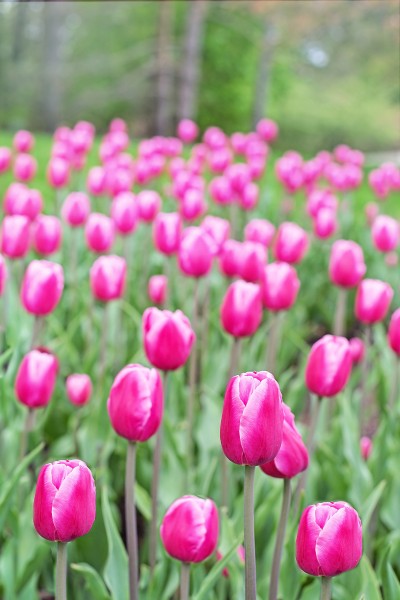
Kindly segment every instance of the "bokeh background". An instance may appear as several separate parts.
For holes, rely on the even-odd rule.
[[[233,1],[179,1],[92,2],[5,2],[0,4],[0,127],[14,130],[20,128],[51,131],[60,123],[72,124],[81,119],[89,119],[103,132],[111,118],[117,115],[126,118],[134,137],[173,133],[179,118],[195,118],[203,129],[210,125],[218,125],[228,133],[238,130],[249,131],[265,114],[278,121],[280,128],[278,149],[294,148],[309,153],[344,142],[366,151],[388,151],[400,147],[400,12],[398,0],[267,1],[259,0]]]

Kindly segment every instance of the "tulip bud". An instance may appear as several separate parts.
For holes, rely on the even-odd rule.
[[[300,226],[295,223],[289,222],[284,222],[279,226],[274,249],[276,260],[291,263],[298,263],[303,259],[308,249],[309,243],[307,234]]]
[[[220,429],[220,436],[223,453],[231,461],[240,465],[258,466],[273,460],[276,456],[282,444],[283,428],[283,408],[282,397],[279,386],[271,373],[263,371],[261,372],[250,372],[235,376],[229,382],[225,394]]]
[[[283,415],[284,415],[282,444],[277,454],[273,460],[264,464],[260,465],[261,470],[268,475],[277,478],[292,478],[307,468],[309,463],[309,458],[307,449],[298,430],[297,430],[293,413],[288,406],[283,403]]]
[[[71,192],[66,198],[63,204],[61,211],[62,216],[65,222],[72,227],[79,227],[84,225],[90,213],[90,201],[87,195],[81,192]]]
[[[251,241],[260,243],[266,247],[268,247],[271,245],[273,238],[275,234],[275,228],[273,224],[266,220],[262,219],[253,219],[246,224],[245,231],[245,241]]]
[[[313,225],[313,229],[316,236],[321,239],[326,239],[332,236],[337,230],[337,226],[336,213],[332,210],[328,208],[321,208],[318,212],[314,220]]]
[[[335,395],[342,391],[350,377],[352,365],[352,355],[349,342],[346,338],[338,336],[326,335],[313,345],[309,354],[306,367],[305,378],[308,389],[313,393],[320,397],[330,397]]]
[[[47,178],[49,183],[52,187],[57,189],[65,186],[68,184],[70,175],[70,166],[68,162],[64,159],[59,157],[53,157],[50,161],[48,165],[47,172]]]
[[[222,177],[217,177],[212,180],[209,185],[209,193],[213,201],[217,204],[225,205],[230,204],[234,201],[234,193],[231,186],[229,179],[224,176],[220,176]]]
[[[333,284],[342,287],[349,288],[357,286],[365,274],[366,270],[362,248],[356,243],[352,241],[342,240],[336,240],[332,246],[329,265],[329,272],[330,278]]]
[[[186,563],[197,563],[206,560],[215,550],[218,542],[219,528],[218,512],[215,503],[211,500],[188,495],[177,499],[168,509],[163,519],[160,529],[161,540],[168,554],[174,558]]]
[[[197,137],[199,132],[197,124],[193,121],[189,119],[184,119],[179,122],[177,130],[177,134],[181,141],[186,144],[190,144],[194,142]]]
[[[33,260],[28,266],[25,272],[22,284],[21,293],[21,301],[26,311],[37,316],[44,316],[49,314],[55,309],[59,302],[63,291],[64,281],[63,268],[59,264],[44,260]]]
[[[127,235],[135,231],[138,224],[139,212],[134,195],[130,192],[123,192],[114,197],[111,207],[111,216],[116,229],[121,235]]]
[[[126,280],[126,272],[127,268],[125,258],[114,255],[101,256],[95,260],[90,270],[90,285],[93,296],[98,300],[105,302],[117,299],[122,297],[124,292]]]
[[[0,297],[3,295],[5,288],[8,275],[6,262],[3,256],[1,254],[0,256]]]
[[[238,280],[230,285],[225,294],[222,304],[220,313],[222,326],[226,332],[235,337],[244,337],[253,335],[260,325],[262,317],[262,310],[261,291],[259,285]]]
[[[373,448],[373,444],[371,439],[369,437],[363,436],[360,440],[360,449],[362,457],[365,461],[367,461],[371,453]]]
[[[96,196],[100,196],[106,194],[106,177],[105,168],[98,166],[93,167],[89,170],[86,183],[87,189],[91,195]]]
[[[66,382],[66,390],[69,401],[73,404],[77,406],[82,406],[88,403],[90,399],[92,392],[92,383],[89,375],[85,374],[72,374],[67,377]]]
[[[144,222],[153,222],[160,210],[162,202],[160,197],[158,193],[154,191],[148,190],[142,190],[137,196],[137,204],[138,202],[140,220]]]
[[[365,345],[362,339],[358,338],[359,337],[354,337],[349,340],[351,353],[352,355],[353,363],[356,364],[360,363],[364,359],[365,351]]]
[[[98,253],[107,252],[111,247],[114,241],[114,225],[111,219],[105,215],[100,213],[91,213],[88,218],[85,227],[85,236],[87,245],[90,250]]]
[[[264,269],[262,279],[262,285],[263,305],[269,310],[274,311],[287,310],[292,307],[296,300],[300,285],[296,270],[292,265],[284,262],[275,262],[267,265]]]
[[[36,173],[37,169],[37,162],[33,157],[28,154],[19,154],[16,158],[14,164],[14,175],[16,179],[20,181],[27,182],[31,181],[34,177]]]
[[[208,233],[213,240],[216,246],[216,251],[217,255],[219,255],[223,246],[225,241],[229,238],[230,232],[230,223],[225,219],[209,215],[204,218],[204,219],[201,225],[201,228]]]
[[[309,575],[331,577],[355,568],[358,564],[362,555],[362,524],[356,511],[348,504],[344,502],[325,502],[307,507],[301,516],[296,541],[296,560],[299,567]]]
[[[44,407],[49,403],[54,390],[58,369],[58,361],[54,355],[44,350],[35,349],[26,354],[21,363],[18,370],[15,383],[15,393],[18,400],[27,407],[32,409]]]
[[[234,277],[239,275],[241,268],[241,263],[242,253],[241,255],[242,245],[240,241],[229,239],[225,241],[222,247],[219,259],[219,267],[221,271],[225,276],[230,277]]]
[[[243,210],[249,211],[254,209],[258,203],[259,199],[259,189],[258,185],[251,181],[244,188],[239,194],[238,198],[239,204]]]
[[[400,356],[400,308],[396,309],[391,317],[388,332],[388,342],[393,352]]]
[[[166,310],[160,310],[154,307],[145,310],[142,321],[144,345],[146,355],[150,363],[157,368],[163,370],[175,370],[184,365],[189,357],[196,336],[191,327],[189,319],[179,310],[173,312]]]
[[[32,246],[38,254],[49,255],[58,251],[61,243],[62,233],[61,222],[57,217],[50,215],[39,215],[33,225]]]
[[[6,147],[0,147],[0,174],[4,173],[8,171],[11,165],[12,157],[11,151]]]
[[[395,250],[399,242],[399,224],[397,220],[385,215],[378,215],[372,224],[371,233],[373,243],[377,250],[384,252],[389,252]]]
[[[87,534],[91,529],[95,519],[96,509],[96,492],[94,480],[91,472],[84,462],[77,460],[63,460],[44,465],[39,474],[35,493],[33,509],[33,520],[36,531],[46,540],[66,543]]]
[[[183,219],[187,221],[193,221],[201,217],[205,213],[207,209],[207,205],[204,199],[204,194],[202,191],[195,189],[188,189],[184,195],[180,204],[179,212]]]
[[[257,242],[243,242],[241,245],[241,257],[239,265],[239,276],[244,280],[249,282],[256,283],[260,281],[262,277],[265,264],[267,260],[267,251],[265,247]]]
[[[256,128],[257,132],[261,139],[268,143],[273,141],[277,138],[279,131],[277,123],[270,119],[264,118],[259,121]]]
[[[34,145],[34,137],[30,131],[24,130],[19,130],[15,135],[13,141],[13,146],[16,151],[22,153],[29,152],[33,149]]]
[[[21,258],[25,256],[29,250],[30,236],[30,221],[26,216],[18,215],[13,216],[6,216],[3,220],[1,234],[1,250],[3,254],[9,258],[14,259]]]
[[[148,294],[150,301],[154,304],[163,305],[165,302],[167,297],[168,281],[167,277],[164,275],[155,275],[150,277],[148,284]]]
[[[357,292],[355,302],[355,315],[357,319],[366,324],[373,324],[382,320],[386,317],[394,293],[392,287],[387,283],[380,280],[366,279],[360,282]]]
[[[181,270],[185,275],[198,278],[207,275],[211,269],[214,254],[216,249],[212,239],[201,227],[191,227],[184,230],[180,243],[178,256],[179,266]]]
[[[181,220],[178,213],[159,213],[155,219],[153,225],[153,239],[156,249],[160,252],[166,255],[171,255],[177,252],[179,248],[181,235]]]

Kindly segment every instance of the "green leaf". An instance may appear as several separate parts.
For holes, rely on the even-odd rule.
[[[398,600],[400,597],[400,583],[394,571],[392,566],[389,561],[389,556],[391,548],[389,546],[382,559],[382,568],[381,573],[382,581],[383,595],[385,600]]]
[[[135,486],[135,502],[139,511],[147,521],[151,521],[151,498],[147,491],[141,486],[136,481]]]
[[[205,578],[197,594],[195,595],[193,600],[202,600],[208,598],[207,594],[215,585],[220,578],[220,575],[231,559],[235,554],[239,546],[242,542],[243,537],[242,535],[236,539],[232,547],[222,559],[216,563]]]
[[[129,600],[129,585],[128,574],[129,570],[127,553],[113,518],[107,489],[104,485],[102,492],[102,510],[108,545],[108,555],[104,571],[104,578],[108,587],[111,591],[113,600]]]
[[[384,480],[379,483],[365,501],[361,510],[361,518],[365,532],[368,529],[369,523],[373,513],[381,497],[386,486],[386,481]]]
[[[108,591],[101,577],[93,567],[88,564],[84,563],[71,564],[71,569],[81,574],[84,580],[87,591],[91,594],[91,596],[97,600],[111,600],[111,596]]]
[[[51,550],[51,545],[47,543],[43,543],[38,546],[34,554],[31,559],[26,565],[22,573],[18,579],[17,586],[17,593],[21,592],[25,586],[29,583],[30,579],[41,570],[42,565],[45,561]]]
[[[377,577],[367,557],[364,555],[361,560],[360,565],[362,577],[362,592],[367,600],[382,600],[379,584]]]

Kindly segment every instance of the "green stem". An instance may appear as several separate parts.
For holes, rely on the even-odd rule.
[[[370,367],[370,359],[369,355],[370,349],[372,342],[372,329],[371,325],[367,325],[365,330],[364,339],[364,343],[365,351],[364,358],[361,364],[362,375],[361,382],[360,416],[360,429],[362,433],[363,427],[366,420],[366,413],[369,403],[369,392],[367,383]]]
[[[335,336],[343,336],[345,332],[346,302],[347,304],[347,290],[344,288],[339,288],[334,320],[334,327],[333,331]]]
[[[331,600],[332,594],[332,581],[330,577],[321,577],[321,591],[320,600]]]
[[[398,356],[396,356],[395,359],[394,372],[393,376],[392,387],[389,400],[389,407],[390,413],[391,415],[396,408],[396,404],[400,391],[400,360]]]
[[[182,562],[181,567],[181,575],[180,596],[180,600],[189,600],[190,580],[190,564]]]
[[[255,467],[246,465],[245,468],[244,495],[244,535],[245,557],[245,600],[256,600],[256,562],[255,549],[254,526],[254,483]]]
[[[102,330],[100,346],[100,371],[99,380],[101,387],[102,385],[104,376],[107,365],[107,354],[109,334],[109,320],[110,302],[107,302],[104,308],[102,324]]]
[[[56,577],[56,600],[67,600],[67,543],[58,542],[57,547]]]
[[[138,600],[138,549],[137,532],[136,513],[134,493],[135,474],[136,464],[136,443],[132,442],[128,442],[127,456],[126,461],[125,492],[125,515],[129,563],[129,576],[130,600]]]
[[[32,349],[39,345],[41,333],[44,321],[44,318],[40,316],[35,316],[34,318],[34,322],[32,336],[31,347]]]
[[[35,416],[34,410],[32,408],[28,408],[23,430],[21,435],[20,458],[21,461],[24,458],[27,452],[28,446],[29,433],[31,432],[34,426]]]
[[[276,369],[276,362],[280,333],[280,329],[282,313],[278,312],[272,313],[270,318],[271,322],[270,328],[268,336],[267,348],[266,363],[266,368],[270,373],[274,374]]]
[[[189,368],[189,395],[187,409],[187,438],[186,442],[187,460],[187,468],[185,472],[185,489],[187,486],[192,464],[193,452],[192,434],[194,413],[196,397],[197,365],[197,359],[198,337],[196,340],[191,352]],[[193,312],[192,323],[192,328],[196,335],[198,335],[198,327],[199,291],[199,279],[196,277],[194,284]]]
[[[279,581],[280,567],[285,534],[290,509],[291,489],[291,479],[283,479],[283,494],[282,505],[276,540],[273,559],[269,595],[269,600],[277,600]]]

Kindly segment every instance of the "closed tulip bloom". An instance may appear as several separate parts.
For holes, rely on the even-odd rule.
[[[273,460],[260,466],[263,472],[270,476],[277,478],[290,478],[294,477],[307,468],[309,463],[309,458],[307,449],[298,430],[296,428],[294,415],[288,406],[283,403],[283,413],[284,415],[282,444],[277,454]]]
[[[58,369],[58,362],[55,356],[48,352],[38,349],[34,349],[25,355],[19,367],[16,378],[15,385],[15,393],[18,400],[27,407],[32,409],[41,408],[48,404],[52,396],[55,386]]]
[[[299,567],[308,574],[316,576],[332,577],[355,568],[358,564],[362,555],[362,524],[356,511],[347,502],[325,502],[307,507],[301,516],[296,541],[296,560]]]
[[[303,259],[308,249],[309,243],[307,233],[298,224],[291,222],[284,222],[279,226],[275,246],[275,256],[278,261],[282,261],[290,263],[298,263]]]
[[[26,216],[18,215],[6,216],[3,220],[1,232],[1,250],[4,255],[12,259],[22,258],[28,253],[30,242],[30,221]]]
[[[156,369],[150,369],[137,364],[130,364],[120,371],[113,382],[108,400],[107,406],[111,424],[117,434],[132,442],[144,442],[156,433],[160,425],[163,412],[163,390],[160,375]]]
[[[262,245],[256,242],[243,242],[241,245],[241,259],[239,265],[239,274],[242,279],[246,281],[255,283],[260,281],[262,277],[265,264],[267,260],[267,249]]]
[[[258,185],[253,182],[249,182],[239,194],[238,197],[239,204],[243,210],[249,211],[254,209],[258,203],[259,199],[259,189]]]
[[[163,305],[165,303],[167,295],[168,281],[167,277],[164,275],[155,275],[150,278],[148,284],[148,295],[150,299],[153,304]]]
[[[198,278],[207,275],[211,269],[212,265],[213,257],[215,253],[215,246],[211,237],[201,227],[190,227],[185,230],[182,236],[179,248],[178,256],[179,266],[181,270],[185,275]]]
[[[77,460],[62,460],[44,465],[39,474],[35,493],[33,509],[33,521],[36,531],[45,539],[64,543],[69,542],[88,533],[94,523],[96,512],[96,492],[95,483],[91,471],[83,461]]]
[[[270,247],[275,234],[275,228],[273,224],[266,220],[262,219],[253,219],[246,224],[245,231],[245,240],[247,241],[258,242],[266,247]]]
[[[0,253],[0,296],[2,296],[4,292],[8,275],[6,262],[3,256]]]
[[[94,252],[100,253],[109,251],[114,241],[115,233],[114,225],[111,219],[105,215],[100,213],[91,213],[88,218],[85,227],[85,237],[88,248]]]
[[[27,154],[19,154],[16,158],[14,164],[14,175],[16,179],[20,181],[27,182],[31,181],[34,177],[36,173],[37,169],[37,162],[31,155]]]
[[[345,240],[336,240],[332,246],[329,264],[329,273],[332,283],[338,286],[348,288],[354,287],[358,285],[365,274],[366,270],[362,248],[356,242]]]
[[[92,392],[92,383],[89,375],[85,374],[72,374],[67,377],[66,382],[66,391],[69,401],[73,404],[77,406],[82,406],[88,403],[90,399]]]
[[[242,243],[237,240],[229,239],[223,244],[220,254],[219,259],[219,267],[221,271],[225,276],[230,277],[234,277],[239,275],[241,268],[241,264],[242,256],[241,252],[242,248]]]
[[[71,227],[80,227],[84,225],[90,213],[90,201],[88,195],[82,192],[71,192],[66,198],[61,209],[61,213],[64,221]]]
[[[116,230],[122,235],[127,235],[135,231],[138,224],[139,216],[139,212],[134,195],[130,192],[123,192],[114,197],[111,207],[111,217],[114,223]]]
[[[153,239],[156,249],[160,252],[166,255],[171,255],[177,252],[179,249],[182,225],[180,215],[177,213],[159,213],[155,219],[153,225]]]
[[[388,341],[391,348],[399,357],[400,355],[400,307],[392,314],[390,321],[388,332]]]
[[[64,283],[63,269],[61,265],[45,260],[33,260],[26,269],[22,283],[21,294],[21,301],[26,311],[37,316],[45,316],[52,312],[57,306],[59,302],[63,291]]]
[[[179,310],[173,312],[166,310],[160,310],[152,306],[144,311],[142,322],[144,345],[146,355],[150,363],[157,368],[164,370],[175,370],[184,365],[189,357],[195,338],[195,334],[191,326],[189,319]]]
[[[37,190],[27,188],[24,184],[14,183],[9,186],[6,192],[4,206],[5,212],[9,215],[22,215],[33,221],[39,214],[42,210],[43,206],[42,194]]]
[[[399,224],[397,220],[385,215],[377,216],[372,225],[371,234],[373,243],[377,250],[384,252],[389,252],[395,250],[399,242]]]
[[[196,563],[204,561],[214,553],[218,542],[219,526],[218,510],[213,500],[187,495],[175,500],[165,514],[160,529],[161,540],[167,553],[174,558],[186,563]]]
[[[216,251],[217,255],[219,255],[223,246],[225,241],[229,238],[230,234],[230,223],[225,219],[217,217],[211,215],[207,215],[201,224],[201,228],[209,234],[213,240],[216,246]]]
[[[372,324],[383,320],[386,316],[394,293],[392,287],[387,283],[380,280],[366,279],[360,282],[357,292],[355,302],[355,315],[357,319],[366,324]]]
[[[69,181],[70,173],[70,166],[68,162],[64,159],[59,157],[53,157],[50,161],[48,165],[47,172],[47,179],[50,185],[56,189],[61,188],[67,185]]]
[[[100,196],[107,193],[106,182],[106,173],[104,168],[100,166],[96,166],[91,168],[88,173],[86,184],[87,189],[91,195],[96,196]]]
[[[178,126],[177,131],[178,136],[183,143],[189,144],[194,142],[197,137],[199,132],[197,124],[193,121],[189,119],[184,119],[179,122]]]
[[[373,448],[373,444],[371,439],[369,437],[363,436],[360,440],[360,449],[362,457],[365,461],[367,461],[371,453]]]
[[[188,189],[184,195],[181,201],[179,211],[183,219],[187,221],[191,221],[195,220],[199,218],[205,213],[207,209],[207,205],[204,198],[204,194],[202,191],[195,189]]]
[[[125,259],[119,256],[113,255],[100,256],[93,264],[90,270],[90,285],[93,296],[98,300],[106,302],[121,298],[125,289],[127,265]]]
[[[300,282],[295,269],[292,265],[284,262],[273,262],[264,267],[262,278],[262,296],[264,307],[271,311],[276,311],[287,310],[292,307],[296,300],[300,286]]]
[[[141,220],[145,222],[153,222],[160,210],[162,202],[161,198],[157,192],[149,190],[142,190],[137,196],[137,201],[139,209],[139,215]]]
[[[11,166],[12,156],[10,149],[6,147],[0,147],[0,174],[5,172],[9,170],[10,166]]]
[[[13,141],[13,146],[16,151],[22,153],[29,152],[33,149],[34,145],[34,137],[30,131],[24,130],[19,130],[15,135]]]
[[[349,340],[351,353],[352,355],[353,363],[356,364],[360,363],[364,358],[365,352],[365,345],[362,339],[358,338],[359,337],[354,337]]]
[[[325,335],[313,345],[309,354],[306,367],[305,378],[308,389],[313,393],[320,397],[330,397],[335,395],[342,391],[350,377],[352,365],[352,355],[349,342],[346,338],[338,336]]]
[[[229,179],[225,176],[220,176],[222,177],[217,177],[212,180],[209,185],[209,192],[212,199],[215,203],[223,205],[230,204],[234,201],[235,196],[230,183]]]
[[[231,335],[235,337],[244,337],[253,335],[260,325],[262,318],[262,304],[260,287],[256,284],[238,280],[231,284],[226,291],[221,308],[221,320],[224,330]]]
[[[257,125],[257,133],[264,141],[268,143],[273,141],[277,138],[279,130],[276,122],[270,119],[264,118],[259,121]]]
[[[282,444],[283,428],[283,407],[282,398],[279,386],[273,375],[266,371],[250,372],[235,376],[229,382],[225,394],[220,427],[220,436],[223,453],[231,461],[240,465],[258,466],[273,460],[276,456]]]
[[[316,236],[320,239],[326,239],[332,236],[336,232],[338,224],[337,225],[336,213],[332,210],[328,208],[321,208],[318,212],[314,220],[313,225],[313,230]]]
[[[39,215],[33,225],[32,245],[36,252],[45,255],[49,255],[58,251],[61,243],[62,235],[62,229],[60,220],[56,217],[51,215]]]

